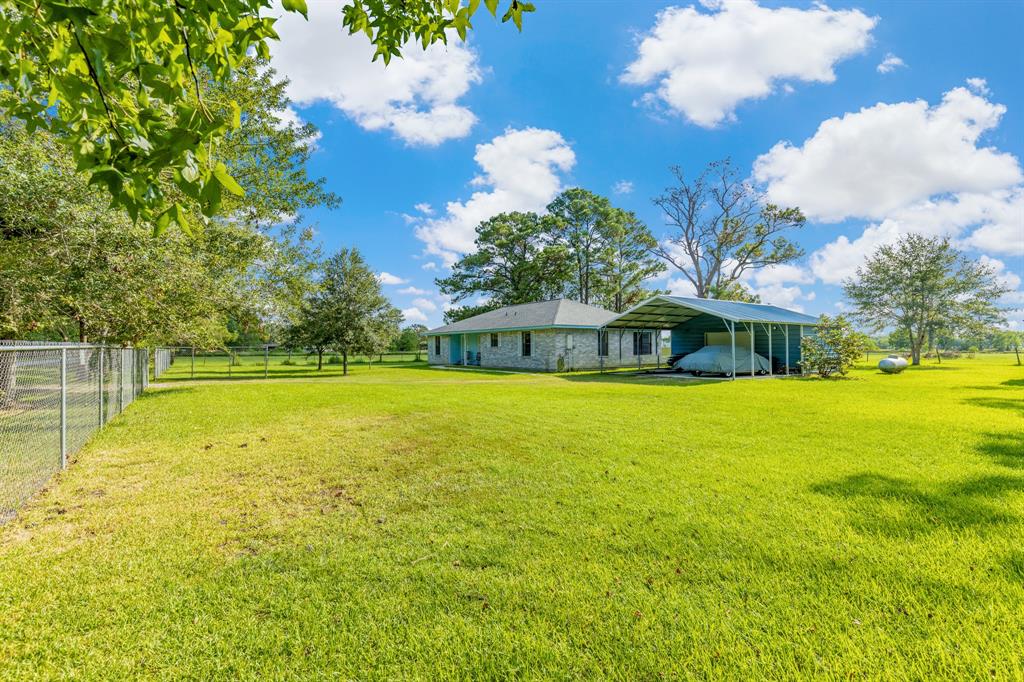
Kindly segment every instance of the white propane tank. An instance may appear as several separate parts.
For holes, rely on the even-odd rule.
[[[890,355],[887,357],[882,359],[878,364],[878,368],[884,373],[893,374],[897,374],[903,371],[908,365],[907,360],[897,355]]]

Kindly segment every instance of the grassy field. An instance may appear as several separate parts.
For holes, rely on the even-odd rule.
[[[0,675],[9,678],[557,678],[760,677],[1021,679],[1024,667],[1024,372],[1007,355],[947,361],[887,377],[865,367],[841,382],[802,379],[708,382],[592,375],[546,376],[362,366],[349,377],[179,384],[144,395],[91,442],[49,488],[0,531]]]

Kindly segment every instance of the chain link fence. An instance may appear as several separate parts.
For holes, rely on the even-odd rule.
[[[82,344],[0,342],[0,524],[12,518],[22,503],[43,486],[54,473],[67,466],[68,459],[78,451],[94,433],[135,399],[148,385],[149,352],[145,349],[119,348]]]
[[[314,375],[320,362],[316,353],[307,349],[290,349],[277,346],[250,346],[208,350],[186,346],[173,347],[159,347],[154,350],[154,379],[163,377],[169,381],[187,379],[240,379],[281,378]],[[426,358],[425,350],[402,352],[385,352],[368,355],[349,356],[348,361],[350,368],[361,366],[371,367],[376,365],[420,362]],[[339,370],[343,361],[334,350],[323,353],[322,362],[324,370]]]

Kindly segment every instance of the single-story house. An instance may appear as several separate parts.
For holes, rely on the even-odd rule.
[[[659,342],[663,330],[671,334],[671,357],[683,356],[707,346],[723,346],[733,348],[732,377],[736,377],[736,347],[767,358],[772,372],[790,373],[801,364],[801,337],[816,332],[817,317],[776,306],[730,301],[660,295],[651,298],[620,314],[565,298],[504,307],[426,332],[430,365],[462,365],[542,371],[580,370],[661,364],[663,358]]]
[[[603,327],[608,330],[624,329],[635,330],[670,330],[672,358],[695,352],[706,346],[731,346],[733,353],[731,376],[736,376],[736,348],[745,348],[768,359],[772,374],[777,366],[780,372],[787,373],[799,367],[801,359],[801,337],[815,333],[819,321],[817,317],[771,305],[676,296],[660,295],[648,299],[606,323]]]
[[[660,359],[659,332],[647,328],[632,330],[624,328],[606,329],[605,325],[617,317],[616,313],[594,306],[567,299],[557,299],[547,301],[508,306],[427,331],[428,362],[433,365],[462,365],[542,371],[582,370],[658,363]]]

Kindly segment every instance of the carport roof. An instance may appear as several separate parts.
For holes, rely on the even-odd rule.
[[[815,325],[819,323],[817,317],[775,306],[742,302],[661,295],[648,299],[606,323],[606,328],[645,329],[664,329],[676,326],[702,314],[708,314],[734,322],[749,322],[782,324]]]

